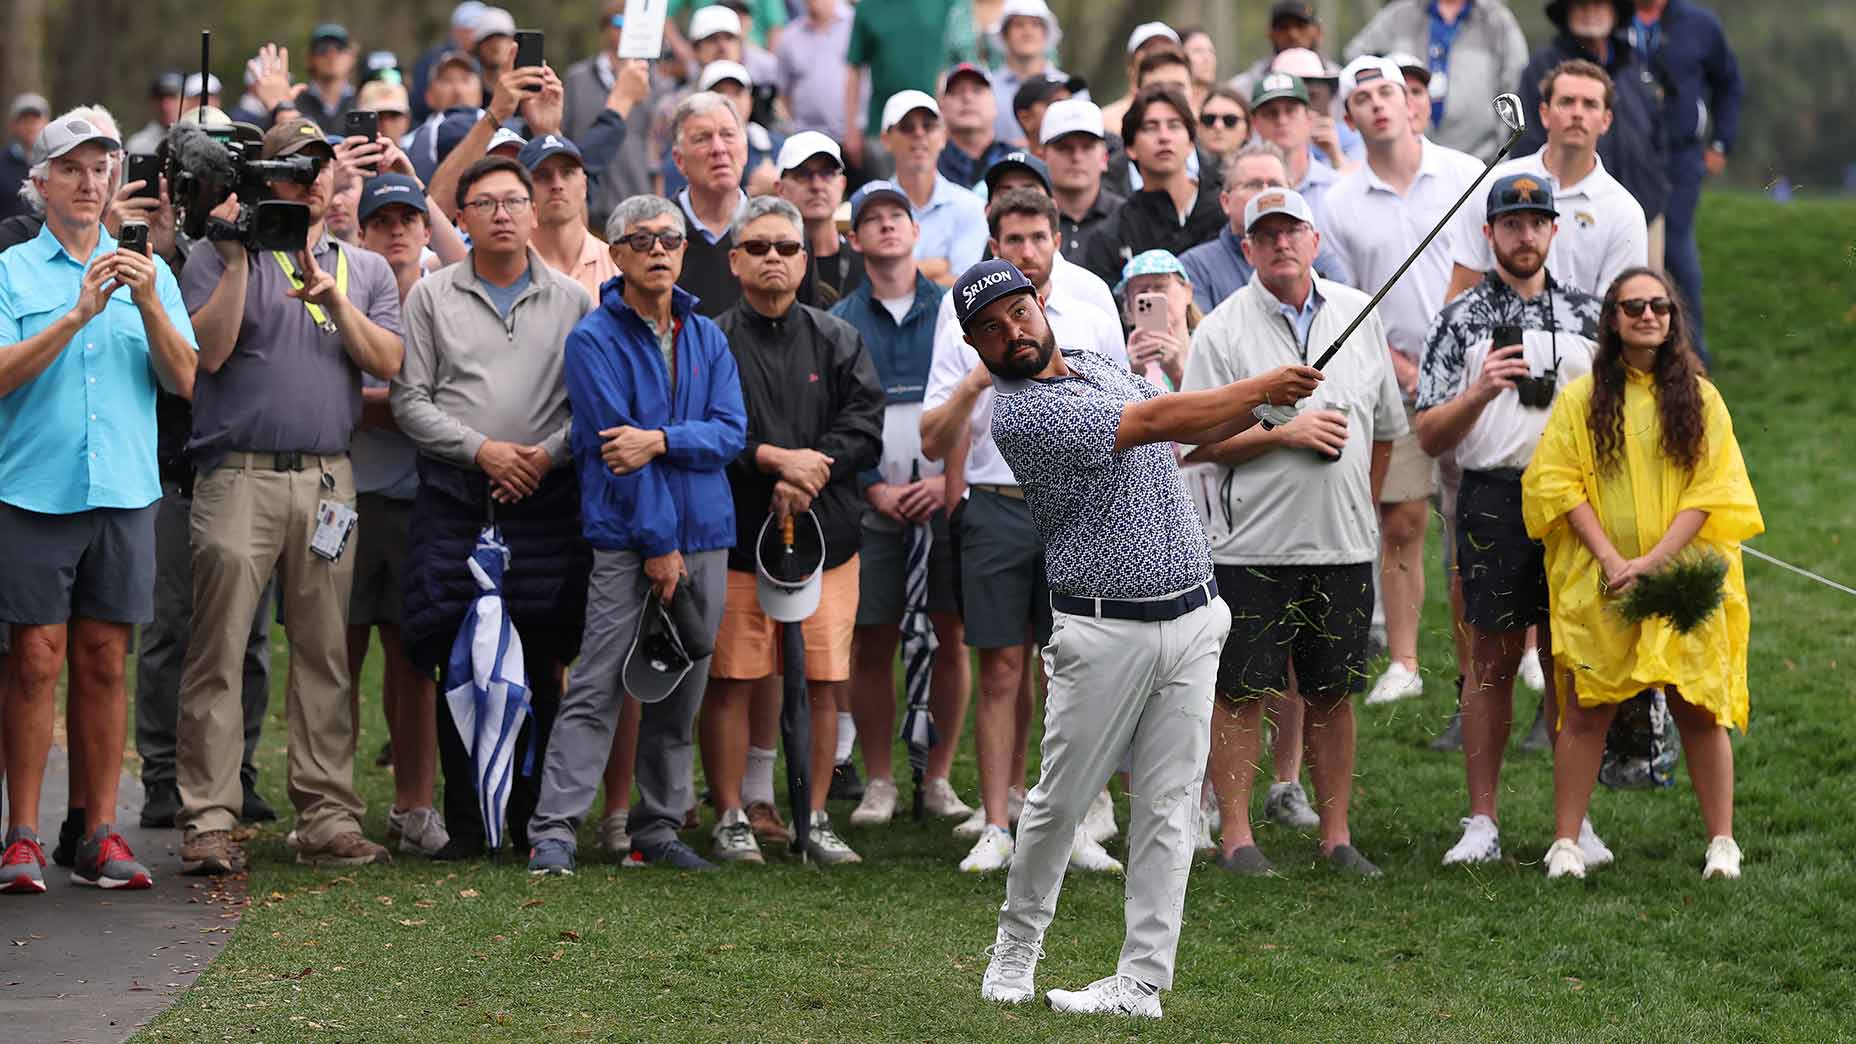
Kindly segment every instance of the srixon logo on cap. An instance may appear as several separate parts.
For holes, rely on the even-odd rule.
[[[990,286],[1009,281],[1013,274],[1005,269],[987,274],[966,287],[963,291],[963,299],[965,306],[970,307],[981,292]]]

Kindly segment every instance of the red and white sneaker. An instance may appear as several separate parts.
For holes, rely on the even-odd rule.
[[[76,862],[70,873],[71,884],[106,889],[147,889],[153,886],[153,878],[147,868],[138,862],[124,839],[114,831],[112,824],[102,824],[80,841]]]
[[[0,893],[23,894],[43,894],[46,890],[43,869],[46,863],[46,857],[35,832],[29,828],[17,827],[7,835],[4,854],[0,856]]]

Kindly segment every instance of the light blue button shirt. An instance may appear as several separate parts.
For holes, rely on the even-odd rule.
[[[1313,283],[1306,299],[1299,308],[1277,301],[1278,313],[1294,328],[1296,341],[1305,362],[1308,358],[1308,343],[1314,320],[1324,301]]]
[[[141,508],[161,497],[157,460],[156,381],[143,319],[127,287],[116,290],[100,313],[83,326],[43,372],[0,400],[0,502],[45,514],[69,514],[97,508]],[[117,249],[117,241],[102,229],[92,257],[80,263],[66,252],[47,224],[35,239],[0,254],[0,345],[14,344],[40,333],[69,312],[76,303],[88,262]],[[164,261],[155,261],[157,295],[172,324],[196,351],[195,337],[178,285]]]
[[[914,252],[917,259],[946,258],[956,276],[980,260],[985,250],[988,234],[984,203],[975,194],[936,173],[933,193],[927,206],[913,208],[920,235]]]

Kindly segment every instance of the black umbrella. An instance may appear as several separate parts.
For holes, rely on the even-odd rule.
[[[905,528],[905,602],[900,631],[908,708],[901,729],[901,737],[907,745],[913,780],[912,815],[917,822],[924,818],[924,777],[928,755],[938,738],[928,701],[934,656],[938,643],[927,609],[928,562],[933,540],[930,524],[923,522]]]
[[[760,593],[763,610],[780,623],[783,679],[780,731],[786,762],[789,804],[794,816],[793,850],[803,857],[810,830],[810,712],[805,670],[806,664],[803,622],[816,609],[823,555],[822,536],[813,517],[813,532],[819,533],[815,555],[801,555],[795,544],[795,518],[789,515],[779,520],[779,550],[769,553],[766,540],[768,523],[764,524],[758,549],[761,580]]]

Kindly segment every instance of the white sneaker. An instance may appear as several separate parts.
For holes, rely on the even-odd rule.
[[[872,777],[866,781],[864,796],[851,814],[849,821],[852,826],[874,826],[886,824],[892,819],[897,805],[898,791],[896,784],[890,779]]]
[[[1014,849],[1014,840],[1008,832],[995,826],[986,826],[972,849],[959,865],[962,872],[981,873],[1005,869],[1011,865]]]
[[[962,801],[946,778],[925,779],[924,810],[929,815],[942,818],[967,817],[973,810]]]
[[[1130,976],[1116,975],[1098,980],[1079,991],[1050,990],[1047,999],[1052,1010],[1065,1013],[1106,1014],[1157,1019],[1163,1017],[1156,990]]]
[[[1086,826],[1079,826],[1075,832],[1068,865],[1073,870],[1121,873],[1124,869],[1123,864],[1108,853],[1101,844],[1092,839]]]
[[[1517,677],[1525,687],[1534,692],[1544,691],[1545,685],[1544,671],[1537,648],[1527,648],[1519,665]]]
[[[806,838],[805,853],[810,860],[827,866],[834,865],[860,863],[862,858],[832,830],[827,811],[811,812],[810,827]]]
[[[1704,879],[1718,878],[1736,880],[1741,876],[1741,851],[1734,838],[1724,835],[1717,835],[1710,840],[1706,853],[1706,860],[1703,875]]]
[[[748,819],[740,808],[727,810],[718,820],[712,832],[712,856],[719,861],[731,862],[760,863],[765,861]]]
[[[1108,790],[1104,788],[1094,798],[1080,826],[1098,846],[1116,837],[1118,833],[1113,802]]]
[[[1264,810],[1265,818],[1283,825],[1297,828],[1310,829],[1318,827],[1320,823],[1318,815],[1311,805],[1299,781],[1274,782],[1270,787]]]
[[[1395,702],[1421,695],[1423,691],[1423,681],[1417,672],[1396,661],[1392,661],[1364,700],[1367,705],[1377,705]]]
[[[1216,803],[1211,801],[1209,809],[1206,802],[1201,803],[1195,814],[1196,824],[1195,851],[1203,852],[1216,849],[1217,845],[1213,837],[1212,820],[1216,813]]]
[[[1547,879],[1555,879],[1566,876],[1580,879],[1584,878],[1587,864],[1583,854],[1577,842],[1566,838],[1559,838],[1551,845],[1545,856],[1545,866]]]
[[[1576,843],[1584,860],[1585,867],[1594,869],[1614,862],[1614,854],[1598,836],[1592,826],[1589,817],[1582,820],[1578,837]]]
[[[390,830],[399,836],[399,851],[417,853],[430,856],[442,849],[449,842],[449,835],[441,815],[433,808],[429,806],[403,811],[389,810]]]
[[[1009,1004],[1020,1004],[1031,1000],[1035,993],[1034,975],[1037,962],[1045,955],[1041,946],[1034,942],[1013,937],[1000,927],[994,944],[985,951],[990,960],[983,977],[981,996],[985,1001]]]
[[[629,809],[619,809],[602,817],[598,830],[597,845],[601,850],[616,854],[628,854],[631,848],[631,844],[627,828]]]
[[[966,819],[955,826],[952,831],[954,837],[964,839],[977,838],[983,834],[988,824],[983,806],[971,810]]]
[[[1463,831],[1462,838],[1443,856],[1443,865],[1497,862],[1501,857],[1498,828],[1490,816],[1476,815],[1460,820]]]

